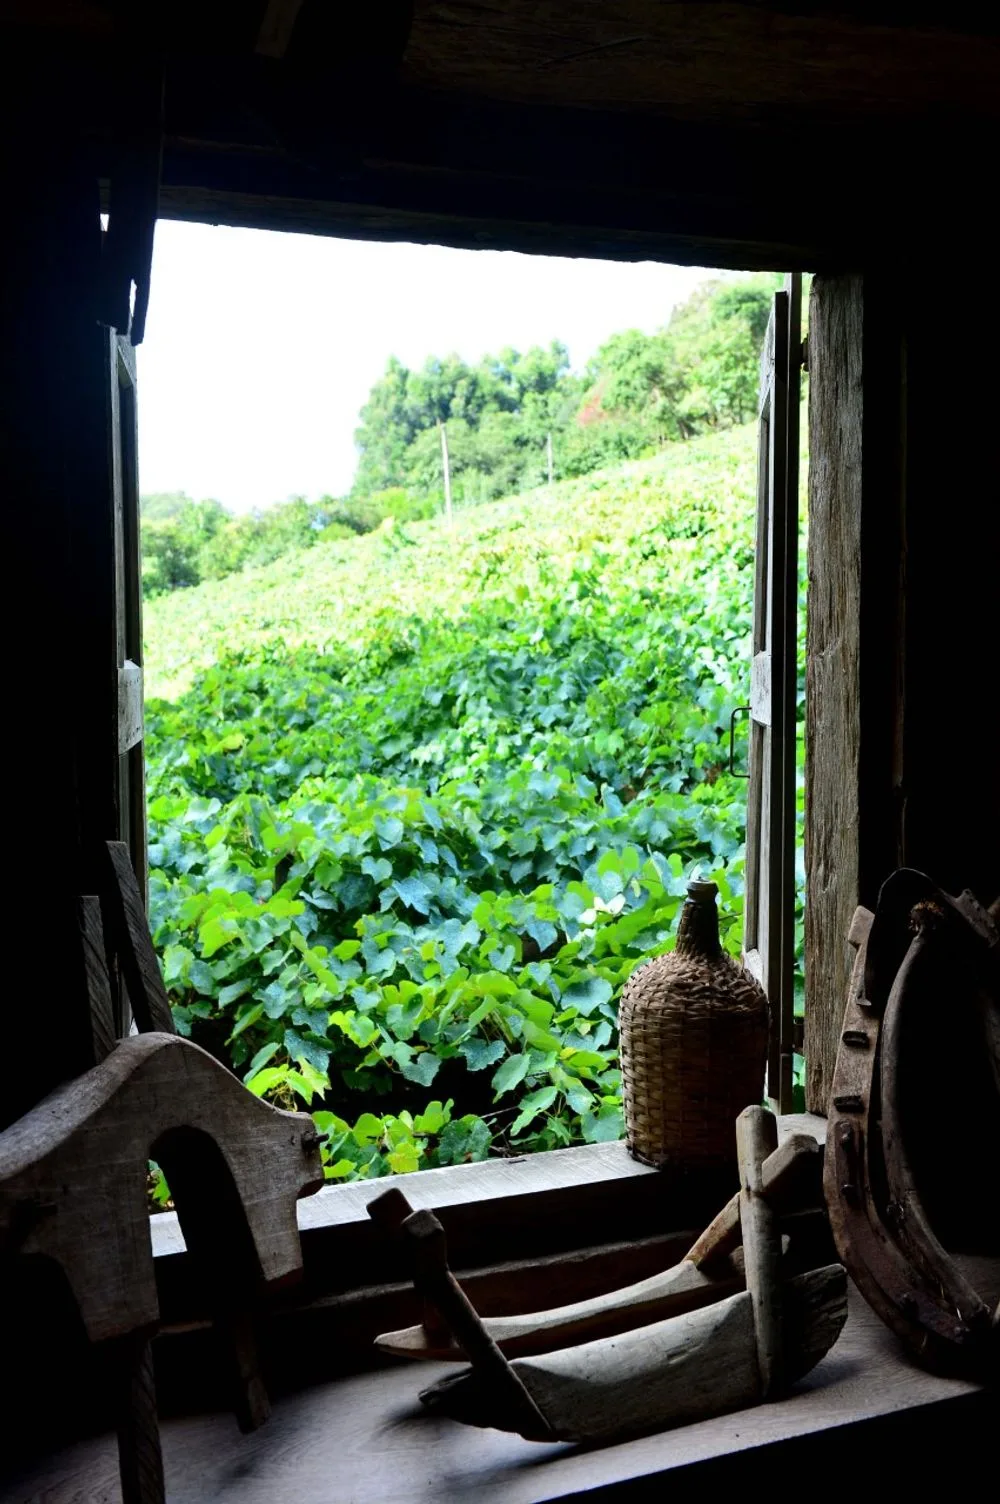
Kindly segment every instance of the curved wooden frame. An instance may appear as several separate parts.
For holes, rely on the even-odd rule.
[[[899,1038],[903,1021],[922,985],[927,958],[952,953],[970,961],[983,984],[977,1000],[987,1018],[999,1005],[995,982],[1000,956],[1000,934],[970,893],[956,899],[942,893],[922,874],[903,869],[883,886],[876,914],[859,907],[847,938],[857,949],[845,1012],[830,1105],[824,1185],[836,1249],[867,1301],[921,1362],[932,1368],[981,1376],[997,1372],[999,1332],[989,1306],[966,1279],[933,1232],[917,1190],[899,1114]]]
[[[213,1264],[221,1241],[240,1246],[243,1267],[226,1271],[241,1286],[274,1285],[297,1275],[302,1265],[294,1203],[323,1184],[318,1137],[309,1114],[280,1111],[257,1099],[229,1072],[200,1047],[175,1035],[149,1032],[121,1041],[101,1064],[59,1089],[0,1135],[0,1252],[49,1256],[65,1270],[90,1341],[99,1341],[154,1328],[159,1320],[146,1191],[148,1158],[157,1141],[169,1144],[182,1186],[177,1195],[178,1212],[187,1244]],[[202,1151],[205,1138],[217,1145],[220,1161],[209,1166]],[[220,1196],[220,1168],[232,1179],[235,1195]]]

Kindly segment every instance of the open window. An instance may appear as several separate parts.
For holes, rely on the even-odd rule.
[[[747,821],[746,959],[771,998],[773,1022],[768,1069],[768,1094],[781,1111],[793,1107],[796,769],[796,656],[797,634],[799,347],[801,283],[796,275],[774,298],[760,365],[758,480],[752,669],[750,775]],[[134,442],[135,384],[129,341],[112,336],[109,357],[114,468],[119,709],[119,835],[128,841],[140,883],[144,881],[143,754],[141,710],[132,697],[141,696],[140,583],[136,526],[138,518]],[[752,415],[754,373],[750,358],[748,415]],[[741,800],[729,800],[736,825],[741,825]],[[226,975],[226,990],[240,998],[239,982]],[[712,719],[700,716],[707,738],[714,738]],[[237,1068],[256,1056],[250,1047]],[[751,351],[759,338],[759,322],[750,343]],[[241,1005],[252,1011],[254,998]],[[153,654],[148,668],[155,673]]]
[[[142,615],[135,352],[129,336],[106,330],[106,363],[108,430],[108,453],[113,519],[113,568],[115,599],[115,666],[117,686],[117,838],[127,845],[139,887],[145,898],[147,883],[147,850],[145,798]],[[116,1031],[120,1037],[127,1033],[132,1022],[123,987],[116,1003]]]
[[[751,674],[744,950],[746,964],[767,992],[771,1009],[766,1091],[776,1111],[792,1111],[794,1032],[794,994],[798,537],[799,527],[798,476],[801,343],[801,276],[793,273],[786,288],[775,295],[761,359],[753,633]]]

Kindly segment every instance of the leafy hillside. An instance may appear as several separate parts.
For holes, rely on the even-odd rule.
[[[536,487],[546,480],[579,477],[602,467],[655,454],[666,442],[743,423],[756,413],[759,357],[777,277],[771,273],[705,283],[657,331],[621,330],[602,345],[579,373],[570,369],[568,351],[561,343],[520,353],[509,347],[470,364],[456,355],[430,355],[420,369],[409,369],[393,356],[370,391],[357,428],[358,467],[350,495],[307,502],[302,496],[237,518],[213,500],[195,501],[179,492],[143,498],[143,590],[150,598],[270,562],[292,549],[372,530],[390,515],[400,523],[430,517],[444,508],[442,442],[446,437],[452,495],[460,506],[482,503]]]
[[[747,696],[755,435],[747,426],[668,447],[662,454],[458,513],[450,531],[440,520],[385,524],[364,536],[318,543],[263,567],[160,597],[146,606],[148,739],[152,921],[180,1026],[230,1061],[256,1092],[314,1108],[332,1177],[373,1175],[506,1151],[617,1137],[622,1130],[614,1016],[620,984],[641,958],[669,947],[688,872],[696,865],[720,883],[730,949],[739,949],[745,787],[725,770],[728,713]]]

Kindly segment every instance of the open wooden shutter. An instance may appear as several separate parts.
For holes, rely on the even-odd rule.
[[[746,965],[766,989],[771,1007],[771,1029],[768,1058],[768,1096],[777,1111],[792,1110],[794,1003],[795,779],[798,528],[798,464],[801,279],[796,273],[785,290],[775,295],[761,362],[748,799],[744,951]]]
[[[142,614],[137,447],[137,418],[135,353],[129,337],[107,330],[108,427],[113,501],[113,536],[115,607],[115,646],[117,670],[118,839],[127,844],[141,893],[147,894],[147,878],[142,655]],[[118,1032],[126,1033],[130,1022],[124,1002]]]

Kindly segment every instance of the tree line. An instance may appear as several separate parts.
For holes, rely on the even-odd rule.
[[[673,440],[748,421],[756,411],[759,356],[778,275],[758,275],[703,284],[654,334],[632,329],[613,334],[580,373],[571,370],[567,348],[558,342],[521,353],[509,347],[472,365],[456,356],[430,356],[421,369],[410,369],[392,356],[361,411],[355,438],[359,456],[355,481],[348,496],[310,502],[300,497],[246,516],[233,516],[216,501],[195,501],[179,492],[143,498],[143,586],[150,596],[270,561],[292,548],[373,530],[389,515],[401,521],[435,515],[444,502],[440,426],[446,427],[453,498],[458,505],[472,505],[540,486],[548,479],[550,452],[553,479],[573,478],[617,462],[649,456]]]

